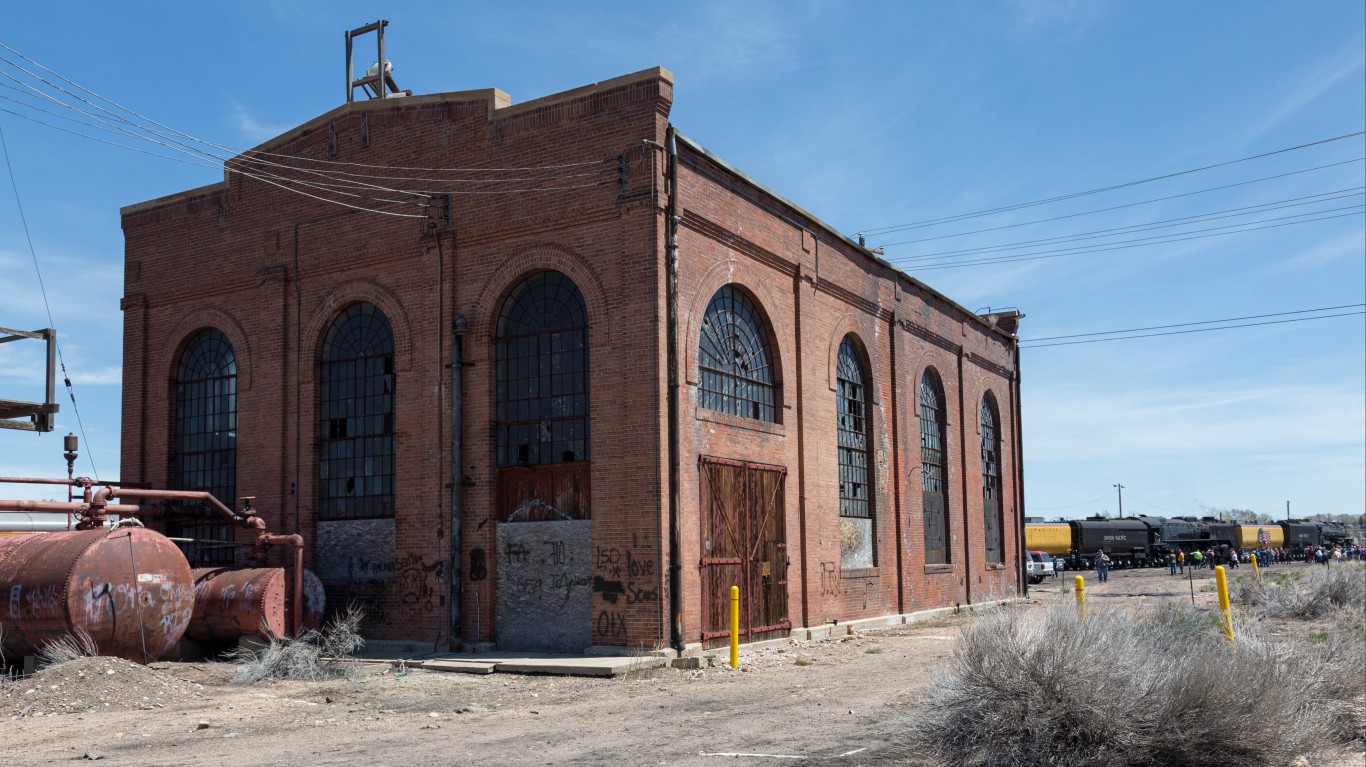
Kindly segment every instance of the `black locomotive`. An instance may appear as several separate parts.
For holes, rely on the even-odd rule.
[[[1293,559],[1303,559],[1306,547],[1352,545],[1351,529],[1338,523],[1294,520],[1263,524],[1247,524],[1222,521],[1216,518],[1138,516],[1119,519],[1097,517],[1063,522],[1026,525],[1026,549],[1065,555],[1069,568],[1092,569],[1097,552],[1103,550],[1110,558],[1114,567],[1160,566],[1166,563],[1168,555],[1176,552],[1246,550],[1262,548],[1283,548]],[[1056,551],[1064,525],[1068,528],[1070,543],[1066,552]]]

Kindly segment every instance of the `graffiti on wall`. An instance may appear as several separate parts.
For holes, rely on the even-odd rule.
[[[497,641],[500,648],[548,652],[580,652],[592,643],[592,522],[585,520],[501,523],[496,527]]]
[[[636,605],[657,603],[660,599],[658,554],[651,540],[633,533],[630,546],[594,546],[592,590],[600,596],[602,607],[594,623],[594,641],[598,644],[623,644],[628,638],[625,607]]]

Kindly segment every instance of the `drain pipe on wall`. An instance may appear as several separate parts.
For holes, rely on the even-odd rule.
[[[682,618],[680,527],[681,487],[680,407],[678,343],[678,226],[680,218],[678,212],[679,183],[677,146],[674,128],[670,125],[667,132],[669,191],[666,226],[667,238],[666,271],[668,393],[669,523],[670,528],[669,549],[670,639],[671,647],[680,654],[685,648]]]
[[[465,316],[457,315],[451,320],[451,443],[450,536],[450,641],[452,649],[457,651],[463,636],[461,629],[461,599],[463,588],[463,571],[461,545],[461,518],[460,493],[464,483],[462,467],[463,387],[463,340],[468,331],[468,323]]]

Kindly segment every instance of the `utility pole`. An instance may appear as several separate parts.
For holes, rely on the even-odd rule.
[[[1291,517],[1290,516],[1290,502],[1288,499],[1286,502],[1286,520],[1289,521]]]
[[[1118,511],[1120,520],[1124,518],[1122,506],[1122,491],[1125,487],[1121,484],[1116,483],[1112,486],[1117,489],[1118,495]]]

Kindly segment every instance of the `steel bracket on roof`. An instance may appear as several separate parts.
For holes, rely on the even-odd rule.
[[[56,362],[56,331],[50,328],[34,331],[24,331],[0,327],[0,344],[27,339],[38,339],[46,342],[47,358],[45,402],[33,402],[0,398],[0,428],[44,432],[51,432],[55,427],[55,415],[60,408],[55,400]]]

